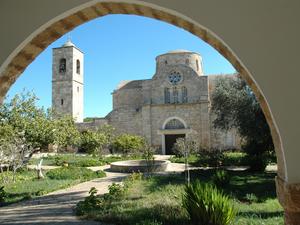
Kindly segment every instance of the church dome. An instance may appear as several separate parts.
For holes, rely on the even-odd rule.
[[[202,60],[202,58],[200,54],[196,52],[189,51],[184,49],[178,49],[176,50],[172,50],[166,53],[157,56],[156,59],[156,71],[160,71],[168,69],[173,66],[177,66],[182,65],[189,67],[195,71],[199,76],[203,75]]]
[[[193,52],[183,49],[175,49],[177,50],[172,50],[166,53],[167,54],[173,54],[176,53],[174,54],[179,53],[191,53]]]
[[[76,47],[72,42],[70,39],[69,40],[68,39],[66,43],[61,46],[63,47]]]

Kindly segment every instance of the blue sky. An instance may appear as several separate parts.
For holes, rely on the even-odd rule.
[[[59,47],[66,42],[69,36],[74,44],[85,53],[84,64],[84,117],[98,116],[99,117],[104,116],[112,110],[112,98],[111,94],[119,82],[123,80],[148,79],[154,75],[155,67],[155,57],[160,54],[176,49],[184,49],[200,53],[203,59],[204,72],[206,75],[223,73],[223,74],[236,72],[228,61],[210,46],[197,37],[182,29],[158,20],[138,16],[120,15],[111,15],[93,20],[80,26],[62,37],[53,43],[34,60],[27,68],[11,88],[8,93],[9,98],[25,89],[35,93],[40,98],[38,105],[47,108],[51,106],[52,48]]]

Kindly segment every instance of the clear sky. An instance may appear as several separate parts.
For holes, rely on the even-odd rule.
[[[80,26],[62,37],[53,43],[32,62],[11,88],[8,93],[9,98],[25,89],[35,93],[40,99],[38,104],[46,108],[51,107],[51,87],[52,65],[52,48],[62,46],[70,36],[74,44],[85,53],[84,58],[84,117],[91,117],[95,116],[100,117],[104,116],[112,110],[112,98],[111,94],[121,80],[149,79],[154,75],[155,69],[155,57],[171,50],[180,49],[184,49],[197,52],[202,56],[203,60],[204,74],[234,73],[236,71],[229,62],[215,50],[210,46],[197,37],[182,29],[158,20],[138,16],[126,15],[109,15],[91,21]]]

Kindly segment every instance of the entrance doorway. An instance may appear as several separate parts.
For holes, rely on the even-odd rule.
[[[185,138],[185,134],[168,134],[170,135],[165,135],[165,143],[166,155],[170,155],[173,154],[173,147],[176,142],[177,139],[180,138]]]

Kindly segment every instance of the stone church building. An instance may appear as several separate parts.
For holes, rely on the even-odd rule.
[[[173,145],[178,137],[189,137],[198,141],[203,148],[235,149],[240,147],[240,139],[235,129],[228,132],[218,131],[212,126],[213,116],[210,110],[211,100],[211,95],[214,90],[215,79],[219,76],[223,76],[229,79],[235,78],[236,74],[226,75],[204,75],[202,59],[198,53],[185,50],[181,50],[171,51],[156,57],[156,71],[151,79],[124,81],[119,84],[112,94],[113,100],[113,109],[106,117],[89,122],[83,123],[83,53],[70,41],[68,41],[61,47],[53,49],[53,59],[52,104],[54,109],[61,113],[71,114],[78,124],[78,127],[82,129],[90,128],[92,129],[103,124],[109,124],[113,126],[118,133],[128,133],[143,136],[153,146],[157,147],[161,154],[171,154]]]

